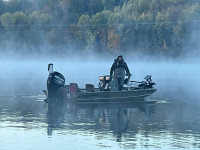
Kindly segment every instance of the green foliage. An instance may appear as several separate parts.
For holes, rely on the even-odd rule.
[[[37,11],[33,11],[28,17],[32,25],[39,24],[40,20],[39,22],[40,18],[40,13]]]
[[[2,17],[0,18],[1,22],[5,29],[10,29],[8,28],[12,27],[12,14],[8,13],[6,13],[0,16]]]
[[[51,15],[47,14],[41,14],[39,18],[39,22],[37,22],[41,25],[47,25],[51,23],[52,17]]]
[[[199,21],[200,15],[200,5],[193,5],[189,7],[188,8],[183,10],[179,18],[178,19],[178,23],[174,28],[174,32],[178,40],[178,45],[181,46],[187,45],[186,43],[190,42],[190,44],[191,44],[191,38],[193,34],[196,35],[196,34],[200,33],[200,19]],[[193,44],[198,44],[196,43],[192,43]]]
[[[90,16],[88,15],[83,15],[79,18],[78,25],[84,27],[83,29],[88,28],[89,25],[90,27]]]
[[[118,33],[116,33],[114,29],[110,29],[109,31],[108,29],[108,48],[111,50],[119,50],[120,48],[120,37]]]
[[[98,14],[92,16],[91,21],[92,28],[94,32],[95,33],[97,33],[100,32],[103,28],[104,30],[107,26],[107,22],[110,12],[108,11],[103,11],[99,13],[96,13]]]
[[[29,26],[30,23],[28,17],[22,12],[15,12],[12,16],[12,23],[14,28],[17,28],[21,30],[25,29],[28,25]]]
[[[102,0],[102,4],[104,8],[104,10],[110,10],[114,9],[114,8],[116,5],[116,0]]]
[[[193,47],[198,45],[194,38],[197,38],[196,34],[200,32],[200,1],[182,0],[37,0],[33,1],[21,0],[12,0],[7,3],[0,1],[0,29],[2,30],[0,40],[8,40],[14,36],[17,40],[21,40],[26,46],[40,46],[46,42],[51,45],[63,45],[66,47],[74,46],[80,49],[95,49],[101,51],[108,51],[113,52],[117,50],[128,51],[141,51],[159,53],[157,52],[162,52],[166,54],[175,53],[180,53],[180,50],[186,45]],[[176,49],[177,51],[172,51],[172,49]]]
[[[91,47],[94,41],[94,36],[91,31],[91,27],[90,18],[88,15],[83,15],[79,18],[78,25],[79,27],[78,32],[77,39],[82,42],[82,46],[83,44],[85,48],[87,48]]]

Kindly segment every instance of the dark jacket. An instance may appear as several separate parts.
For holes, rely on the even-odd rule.
[[[130,72],[128,67],[125,61],[124,60],[120,61],[117,59],[115,59],[110,71],[110,75],[111,77],[114,71],[114,75],[117,77],[122,77],[122,79],[125,75],[125,71],[127,75],[130,75]]]

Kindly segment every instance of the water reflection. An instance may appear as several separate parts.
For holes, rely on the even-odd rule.
[[[134,114],[140,114],[140,117],[147,121],[151,119],[151,114],[155,112],[154,108],[154,104],[149,104],[144,102],[140,103],[117,103],[107,104],[103,103],[87,104],[78,104],[61,100],[61,101],[57,102],[53,102],[48,103],[47,120],[48,126],[47,131],[48,135],[52,135],[54,129],[60,129],[64,127],[68,127],[74,130],[81,130],[83,129],[97,131],[101,131],[112,132],[114,137],[115,137],[117,142],[122,142],[122,135],[127,132],[130,127],[135,129],[138,127],[134,123],[135,118],[137,121],[137,116]]]
[[[47,105],[48,105],[47,114],[47,120],[48,126],[47,131],[48,135],[52,135],[52,133],[53,129],[58,128],[59,128],[61,123],[62,123],[64,119],[64,115],[67,107],[66,108],[66,103],[63,99],[59,99],[57,100],[53,100],[49,101]]]
[[[99,148],[99,149],[107,147],[127,149],[158,148],[165,148],[169,149],[176,148],[200,148],[200,112],[199,108],[200,104],[196,103],[188,102],[187,103],[163,101],[148,103],[133,103],[93,104],[78,104],[65,101],[51,102],[46,105],[43,100],[40,100],[39,97],[33,97],[27,96],[23,97],[0,97],[0,133],[7,133],[9,130],[13,132],[8,137],[4,134],[4,139],[0,143],[1,146],[9,140],[18,138],[23,141],[31,135],[38,135],[38,140],[36,137],[35,141],[41,143],[41,138],[45,144],[45,137],[52,138],[52,141],[56,141],[60,143],[60,137],[65,141],[69,141],[75,138],[81,139],[87,143],[78,143],[81,145],[85,145],[87,149],[93,144],[94,148]],[[78,149],[76,144],[71,143],[71,149],[75,148]],[[21,146],[19,141],[19,147]]]

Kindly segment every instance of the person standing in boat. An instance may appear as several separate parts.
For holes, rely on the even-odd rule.
[[[123,87],[124,83],[125,75],[129,76],[130,77],[131,75],[128,67],[122,56],[121,55],[116,58],[118,59],[115,59],[110,70],[110,75],[112,79],[112,76],[115,83],[118,87],[118,90],[121,91]]]

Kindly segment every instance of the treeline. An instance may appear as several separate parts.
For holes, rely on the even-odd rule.
[[[200,28],[200,0],[36,0],[32,1],[22,0],[11,0],[9,1],[0,1],[0,43],[1,51],[6,49],[8,50],[13,48],[17,51],[42,53],[40,52],[57,53],[67,52],[71,47],[79,51],[90,50],[98,52],[109,52],[111,53],[119,51],[126,52],[133,52],[150,53],[154,54],[161,53],[168,55],[178,55],[183,52],[185,46],[190,50],[199,48]],[[43,46],[48,46],[49,48],[44,49]]]

